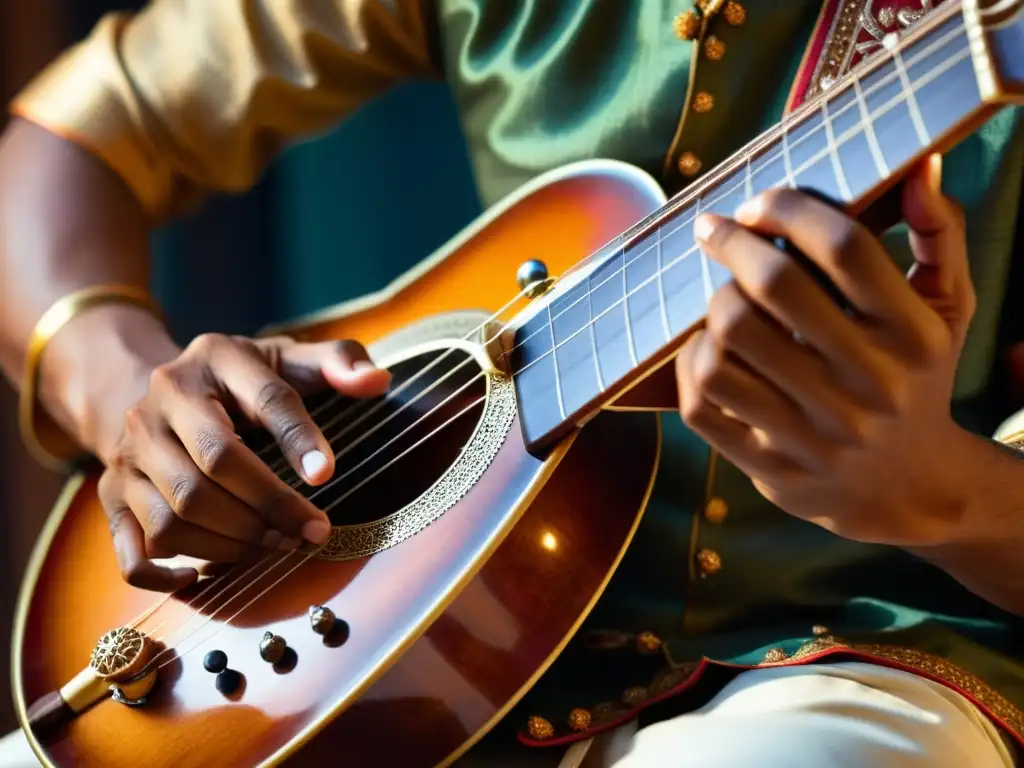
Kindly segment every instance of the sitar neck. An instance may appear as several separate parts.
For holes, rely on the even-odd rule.
[[[860,215],[926,154],[949,149],[1004,105],[1020,100],[1024,88],[1024,0],[949,1],[899,37],[887,37],[883,49],[731,157],[656,212],[589,258],[549,294],[537,300],[510,338],[508,361],[517,391],[523,433],[529,450],[538,454],[672,356],[704,319],[712,294],[732,277],[728,271],[702,253],[694,241],[694,220],[703,211],[731,216],[741,202],[775,186],[811,189],[843,205],[852,215]]]

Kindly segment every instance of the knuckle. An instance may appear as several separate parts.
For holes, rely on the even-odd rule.
[[[149,379],[149,387],[150,391],[158,391],[178,388],[178,377],[176,369],[172,363],[157,366],[150,374]]]
[[[791,210],[795,205],[799,205],[802,197],[797,191],[787,187],[776,187],[765,191],[761,198],[761,210],[770,218],[777,218]]]
[[[129,585],[133,587],[140,588],[144,587],[146,566],[145,561],[137,560],[131,560],[133,561],[123,564],[120,570],[122,579]]]
[[[796,263],[780,252],[763,260],[754,271],[749,290],[754,299],[760,303],[775,303],[785,296],[795,276],[795,271],[799,268]]]
[[[150,539],[158,545],[165,546],[172,536],[176,525],[175,515],[168,505],[160,501],[154,501],[149,508],[147,531]]]
[[[125,433],[129,435],[139,435],[147,432],[147,419],[145,410],[140,404],[136,404],[126,409],[123,421]]]
[[[747,336],[752,318],[749,305],[738,294],[735,298],[727,295],[724,291],[720,291],[715,298],[721,297],[717,302],[713,297],[711,309],[708,316],[708,324],[715,337],[723,347],[735,350],[743,345],[744,340]]]
[[[680,413],[683,420],[686,425],[694,429],[699,429],[706,421],[709,410],[712,406],[704,395],[699,392],[690,392],[683,400],[680,406]]]
[[[828,265],[832,266],[835,270],[842,271],[854,264],[858,253],[863,250],[857,226],[851,221],[845,221],[831,230],[829,239],[823,256]]]
[[[191,353],[201,357],[206,357],[214,351],[230,341],[224,334],[214,333],[205,333],[196,336],[188,346],[187,350]]]
[[[303,449],[312,442],[311,431],[305,423],[293,421],[290,421],[283,425],[276,438],[279,443],[286,451],[290,449],[297,450]]]
[[[195,436],[195,444],[198,457],[197,464],[206,476],[214,477],[221,473],[233,447],[235,441],[226,436],[222,430],[211,428],[201,428]]]
[[[199,478],[188,474],[175,474],[168,479],[169,502],[174,511],[184,519],[188,519],[193,511],[200,484]]]
[[[274,522],[290,520],[292,516],[288,514],[288,509],[290,500],[287,492],[280,489],[273,489],[265,495],[258,505],[256,510],[263,519]],[[295,531],[281,531],[284,533],[292,533]],[[297,524],[291,527],[297,529]]]
[[[263,384],[257,393],[254,405],[255,411],[258,416],[270,418],[291,410],[301,405],[297,394],[294,389],[281,380],[274,378]]]

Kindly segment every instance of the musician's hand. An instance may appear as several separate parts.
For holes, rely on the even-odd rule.
[[[706,328],[686,343],[677,361],[681,411],[686,423],[753,479],[760,492],[784,510],[852,539],[908,546],[941,541],[961,511],[963,471],[957,457],[967,435],[951,419],[950,406],[956,365],[976,302],[968,270],[963,215],[940,191],[941,159],[934,155],[908,178],[902,200],[916,263],[909,275],[902,274],[872,233],[842,213],[812,197],[790,190],[771,191],[737,210],[736,221],[705,215],[696,226],[704,252],[730,270],[735,279],[712,298]],[[846,315],[798,263],[752,231],[786,238],[824,270],[855,310]]]
[[[132,586],[171,592],[192,582],[197,574],[193,568],[165,568],[149,559],[186,555],[214,562],[234,562],[255,548],[296,548],[304,542],[322,544],[331,532],[327,517],[286,484],[238,438],[230,414],[236,414],[269,431],[292,466],[311,485],[321,484],[333,476],[335,451],[308,414],[300,396],[330,386],[348,396],[376,396],[386,391],[391,376],[371,364],[364,349],[353,341],[304,344],[283,338],[256,340],[211,334],[197,338],[178,358],[152,371],[148,393],[125,414],[122,436],[111,456],[104,457],[107,468],[99,483],[99,495],[107,513],[122,574]]]

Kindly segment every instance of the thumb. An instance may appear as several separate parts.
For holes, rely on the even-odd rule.
[[[268,355],[277,372],[302,395],[312,394],[328,386],[345,395],[352,397],[373,397],[385,394],[391,381],[391,373],[375,365],[364,347],[356,341],[347,340],[310,343],[301,343],[290,339],[274,338],[257,342]]]
[[[967,259],[966,235],[962,212],[954,202],[943,195],[941,190],[942,156],[933,153],[917,166],[907,179],[903,193],[903,212],[910,229],[910,243],[915,262],[908,276],[908,281],[918,294],[939,314],[951,323],[967,320],[973,311],[973,293]]]

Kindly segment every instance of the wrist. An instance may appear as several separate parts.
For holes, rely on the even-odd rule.
[[[999,461],[999,448],[986,439],[963,428],[951,421],[949,427],[935,443],[941,452],[942,460],[933,465],[931,474],[932,492],[925,494],[921,508],[928,535],[922,538],[919,546],[909,549],[922,556],[933,555],[977,538],[982,533],[979,529],[979,521],[984,519],[984,508],[990,495],[991,484],[985,479],[990,476],[993,460]]]
[[[40,361],[39,396],[41,421],[51,421],[50,428],[59,427],[66,439],[104,461],[110,456],[121,435],[124,412],[146,394],[151,370],[177,356],[181,352],[159,319],[142,308],[121,304],[107,304],[86,310],[69,322],[51,340]]]

